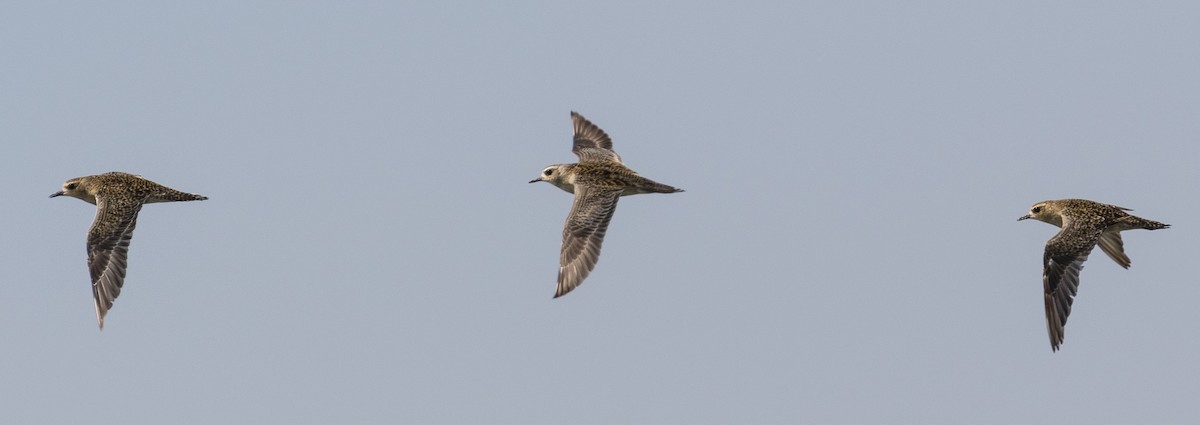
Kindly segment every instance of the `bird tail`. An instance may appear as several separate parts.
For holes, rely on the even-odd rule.
[[[646,180],[646,184],[643,188],[645,192],[662,193],[670,193],[683,192],[683,189],[676,188],[672,186],[660,183],[647,179]]]
[[[205,196],[172,190],[152,194],[146,201],[146,203],[163,202],[188,201],[206,200],[209,199]]]
[[[657,183],[651,188],[653,192],[658,193],[671,193],[682,192],[685,190],[662,184]]]
[[[1167,228],[1171,225],[1163,223],[1134,216],[1126,216],[1123,220],[1128,228],[1133,229],[1139,229],[1154,230]]]

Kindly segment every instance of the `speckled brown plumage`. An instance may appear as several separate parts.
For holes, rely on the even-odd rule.
[[[1092,250],[1096,245],[1119,265],[1127,269],[1132,262],[1124,252],[1120,231],[1135,229],[1155,230],[1169,227],[1169,225],[1128,214],[1129,209],[1082,199],[1065,199],[1040,202],[1031,206],[1030,213],[1017,220],[1034,219],[1058,226],[1063,229],[1046,243],[1044,255],[1044,269],[1043,276],[1045,309],[1049,336],[1052,350],[1057,351],[1065,338],[1065,325],[1079,287],[1079,274]]]
[[[103,329],[105,316],[120,292],[126,272],[128,250],[138,213],[145,203],[203,200],[207,197],[175,190],[133,174],[118,172],[111,172],[98,175],[74,178],[64,183],[62,190],[49,196],[53,197],[65,195],[77,198],[97,206],[97,214],[88,233],[87,242],[89,270],[91,275],[96,314],[99,326]]]
[[[576,196],[564,227],[557,288],[555,298],[563,296],[580,285],[594,267],[598,259],[602,242],[620,196],[646,193],[675,193],[683,190],[642,177],[621,163],[621,159],[612,149],[612,141],[606,133],[577,113],[571,112],[574,132],[573,152],[581,159],[577,164],[558,164],[545,167],[539,177],[529,182],[546,181]]]

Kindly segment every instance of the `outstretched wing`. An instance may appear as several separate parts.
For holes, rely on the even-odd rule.
[[[1119,231],[1109,231],[1101,234],[1098,240],[1098,245],[1104,253],[1120,266],[1127,269],[1131,266],[1131,259],[1123,252],[1123,241]]]
[[[601,188],[576,184],[574,203],[564,227],[557,288],[555,298],[563,296],[580,285],[597,263],[603,239],[621,193],[621,189]]]
[[[102,197],[97,197],[97,215],[89,231],[87,243],[89,268],[91,276],[97,320],[102,330],[105,316],[119,294],[126,274],[128,249],[141,205],[140,203],[126,203],[112,202]]]
[[[574,139],[572,152],[580,158],[581,162],[596,161],[609,161],[621,162],[620,158],[613,150],[612,142],[608,135],[601,129],[576,112],[571,112],[574,131]]]
[[[1067,226],[1046,244],[1044,256],[1044,271],[1043,276],[1045,309],[1049,336],[1052,349],[1056,351],[1064,339],[1065,324],[1070,313],[1073,300],[1077,293],[1079,285],[1079,275],[1085,262],[1100,236],[1100,231]]]

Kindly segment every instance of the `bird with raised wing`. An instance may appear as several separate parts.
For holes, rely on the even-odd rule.
[[[529,183],[544,181],[574,195],[574,201],[564,227],[556,292],[554,298],[561,297],[580,285],[597,263],[602,242],[620,196],[647,193],[675,193],[683,190],[642,177],[622,163],[621,158],[613,151],[611,139],[605,132],[576,112],[572,112],[574,139],[572,152],[579,157],[579,162],[571,164],[555,164],[544,168],[539,176]]]

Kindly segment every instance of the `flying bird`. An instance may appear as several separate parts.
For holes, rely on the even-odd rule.
[[[1060,227],[1060,232],[1050,239],[1045,246],[1043,278],[1045,310],[1050,343],[1053,351],[1057,351],[1064,340],[1064,328],[1079,286],[1079,274],[1092,249],[1098,245],[1105,254],[1122,267],[1128,269],[1132,263],[1124,251],[1120,231],[1135,229],[1157,230],[1169,227],[1169,225],[1127,214],[1130,209],[1081,199],[1066,199],[1045,201],[1034,204],[1028,213],[1017,220],[1034,219]]]
[[[555,164],[544,168],[538,177],[528,183],[544,181],[574,195],[574,201],[564,227],[556,292],[554,298],[562,297],[580,285],[597,263],[602,242],[620,196],[647,193],[675,193],[683,190],[642,177],[622,163],[621,158],[613,151],[611,139],[605,132],[576,112],[571,112],[574,131],[573,153],[578,156],[580,162],[571,164]]]
[[[97,213],[87,235],[88,262],[92,283],[96,314],[100,330],[104,327],[105,316],[120,293],[126,273],[128,250],[138,214],[143,205],[147,203],[204,200],[208,197],[175,190],[136,175],[120,172],[102,174],[71,179],[64,183],[61,191],[51,194],[51,198],[64,195],[74,197],[97,206]]]

